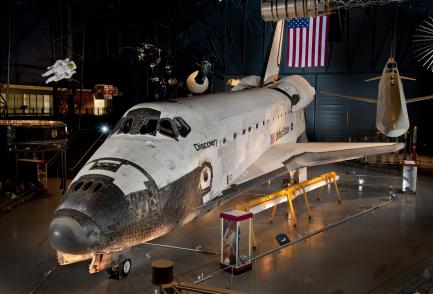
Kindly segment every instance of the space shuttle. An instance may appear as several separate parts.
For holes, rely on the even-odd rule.
[[[405,96],[402,80],[407,80],[416,81],[415,79],[403,76],[400,75],[397,64],[394,57],[390,57],[387,62],[382,72],[381,76],[366,80],[366,82],[379,80],[377,99],[365,97],[347,95],[333,92],[322,91],[323,94],[355,100],[375,104],[377,104],[376,111],[376,127],[379,132],[388,137],[398,137],[404,135],[409,129],[410,123],[406,104],[425,100],[432,99],[433,95],[406,99]]]
[[[134,106],[125,113],[101,147],[96,151],[72,181],[55,211],[49,229],[49,238],[53,247],[57,250],[59,264],[63,265],[90,259],[89,273],[95,273],[105,269],[114,277],[125,277],[131,269],[131,247],[147,242],[168,233],[198,217],[237,195],[278,176],[302,168],[365,157],[371,155],[398,151],[404,146],[398,143],[307,143],[304,109],[315,99],[315,89],[302,77],[297,75],[278,77],[284,26],[281,20],[274,25],[274,35],[268,61],[261,79],[262,86],[229,93],[221,93],[183,98],[165,102],[143,103]]]

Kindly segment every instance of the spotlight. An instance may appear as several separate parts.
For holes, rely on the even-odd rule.
[[[359,181],[359,185],[365,184],[364,183],[364,179],[360,178]]]
[[[106,125],[104,125],[100,127],[101,132],[105,134],[106,133],[109,131],[109,127]]]

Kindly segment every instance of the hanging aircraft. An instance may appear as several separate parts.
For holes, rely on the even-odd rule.
[[[58,253],[58,260],[61,265],[91,259],[89,270],[91,274],[107,269],[112,276],[123,277],[129,273],[131,266],[130,248],[161,236],[205,213],[223,202],[282,174],[301,168],[360,158],[371,155],[398,151],[404,146],[399,143],[309,143],[304,140],[306,129],[304,110],[314,99],[315,89],[299,75],[287,76],[275,82],[279,70],[280,52],[273,47],[263,80],[274,80],[266,86],[229,93],[222,93],[178,99],[174,101],[138,104],[125,113],[102,146],[97,150],[73,180],[54,213],[49,230],[50,241]],[[273,46],[280,46],[284,27],[281,21],[275,25]]]
[[[407,108],[406,104],[425,100],[432,99],[433,95],[407,99],[405,97],[402,80],[407,80],[416,81],[415,79],[403,76],[400,75],[395,59],[390,56],[384,68],[381,76],[366,80],[368,82],[380,79],[378,89],[378,98],[376,99],[364,97],[347,95],[333,92],[322,91],[321,93],[331,96],[341,97],[354,100],[375,104],[377,104],[376,111],[376,126],[379,132],[389,137],[398,137],[406,133],[410,126]]]

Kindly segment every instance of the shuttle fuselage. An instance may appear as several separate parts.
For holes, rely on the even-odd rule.
[[[49,230],[50,240],[59,253],[84,256],[100,252],[108,253],[121,251],[137,244],[151,240],[166,233],[209,209],[232,183],[238,177],[267,150],[275,144],[296,142],[305,131],[304,108],[314,99],[315,91],[306,80],[299,76],[290,76],[282,79],[271,88],[264,88],[181,99],[172,102],[139,104],[127,111],[104,143],[89,160],[73,180],[55,212]]]

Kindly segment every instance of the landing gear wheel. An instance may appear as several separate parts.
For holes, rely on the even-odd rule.
[[[117,265],[106,270],[108,274],[109,274],[111,279],[115,279],[120,280],[127,277],[130,271],[131,267],[131,261],[132,260],[128,259],[127,260]]]
[[[131,261],[132,260],[128,259],[126,261],[122,263],[122,276],[125,277],[129,274],[131,267]]]

